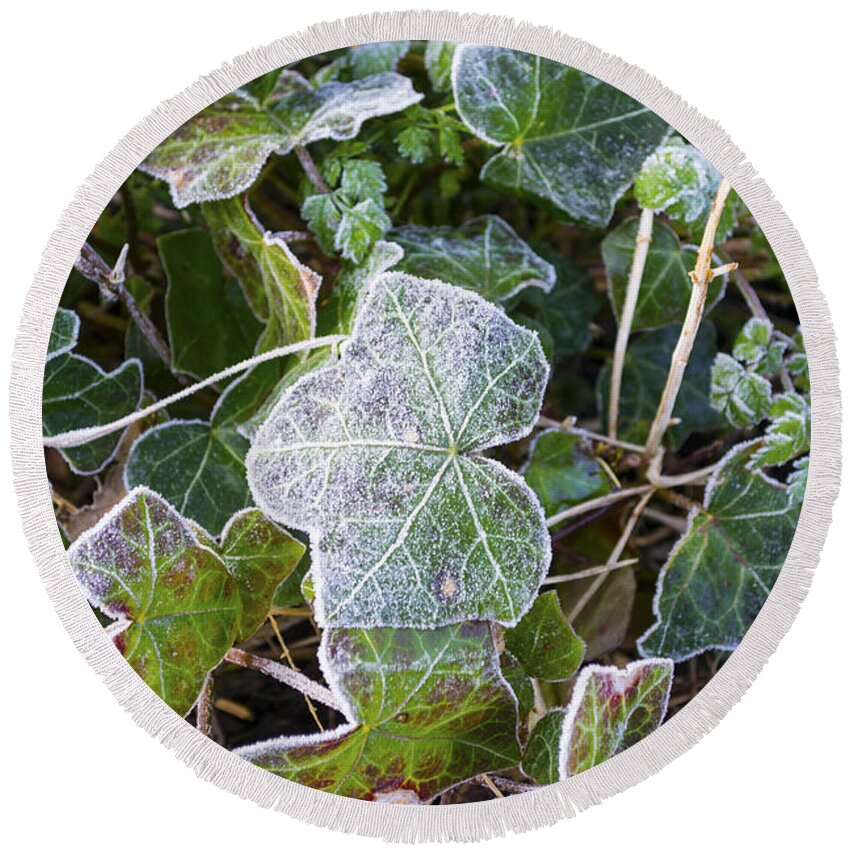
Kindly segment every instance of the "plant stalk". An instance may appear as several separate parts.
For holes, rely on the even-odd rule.
[[[305,147],[299,145],[295,147],[294,151],[305,173],[313,185],[322,194],[329,194],[330,190],[327,184],[324,180],[315,162],[310,154]]]
[[[612,492],[603,496],[581,503],[556,514],[546,520],[547,526],[551,528],[567,519],[604,506],[635,496],[642,495],[655,490],[655,485],[647,484]]]

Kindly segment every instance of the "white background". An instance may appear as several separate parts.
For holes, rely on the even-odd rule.
[[[19,2],[6,7],[0,61],[3,65],[2,149],[0,357],[4,388],[18,315],[44,244],[76,187],[121,136],[157,103],[236,54],[314,23],[343,15],[408,6],[380,0],[338,2],[150,0],[136,3],[80,1],[72,3]],[[335,836],[241,801],[202,781],[132,722],[76,652],[49,604],[20,532],[6,450],[0,456],[3,543],[0,628],[2,632],[1,781],[7,782],[1,824],[15,848],[114,842],[125,848],[298,846],[376,847],[377,840]],[[713,0],[709,3],[576,0],[570,3],[420,0],[418,6],[514,15],[579,36],[640,65],[723,125],[753,160],[804,237],[838,325],[843,364],[849,363],[847,324],[850,310],[846,220],[848,198],[847,69],[846,24],[836,18],[840,4],[819,0],[796,4]],[[516,848],[531,840],[572,847],[687,848],[837,846],[846,832],[848,736],[848,606],[850,602],[848,497],[845,493],[811,591],[795,625],[749,694],[701,744],[649,781],[573,819],[534,835],[498,839],[493,847]],[[9,446],[6,414],[0,421],[3,445]]]

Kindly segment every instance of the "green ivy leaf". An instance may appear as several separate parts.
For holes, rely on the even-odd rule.
[[[107,628],[115,644],[144,682],[180,715],[186,714],[194,703],[209,670],[216,666],[232,644],[241,610],[236,584],[219,557],[200,542],[178,513],[158,495],[142,488],[133,491],[95,526],[81,535],[67,551],[71,565],[91,604],[117,621]]]
[[[538,256],[504,220],[494,215],[486,215],[468,221],[458,228],[447,226],[435,227],[405,226],[391,231],[389,238],[404,248],[404,256],[397,268],[427,278],[440,279],[476,292],[491,301],[498,302],[507,300],[526,287],[535,286],[549,293],[555,284],[556,274],[552,264]]]
[[[533,55],[498,47],[459,45],[455,50],[452,75],[457,113],[476,136],[502,148],[483,168],[480,179],[498,189],[515,193],[560,211],[591,227],[605,227],[610,220],[616,203],[634,179],[647,156],[658,146],[670,129],[660,117],[620,91],[571,67]]]
[[[406,55],[410,47],[410,41],[393,41],[369,43],[353,47],[329,64],[321,69],[312,78],[313,84],[319,84],[334,80],[357,80],[385,72],[395,71],[400,59]]]
[[[106,372],[96,363],[79,355],[55,351],[45,363],[42,402],[42,430],[45,437],[74,430],[107,424],[136,411],[141,404],[143,392],[143,378],[141,363],[135,359],[126,360],[113,372]],[[101,471],[112,459],[125,432],[121,431],[92,441],[80,446],[60,451],[74,472],[81,475],[89,475]],[[70,342],[67,336],[63,346]]]
[[[251,356],[262,328],[251,310],[237,281],[225,276],[221,261],[215,253],[210,235],[201,229],[188,229],[159,237],[157,245],[168,282],[165,300],[166,319],[174,369],[203,378]]]
[[[676,234],[664,224],[656,220],[653,224],[651,241],[642,278],[632,327],[634,331],[655,328],[675,322],[683,322],[686,315],[692,288],[689,272],[695,267],[696,249],[682,247]],[[639,220],[633,218],[624,222],[605,236],[601,248],[609,283],[608,292],[617,321],[621,314],[634,254]],[[727,279],[723,275],[710,283],[704,312],[708,313],[723,296]]]
[[[735,446],[723,459],[706,487],[704,507],[691,511],[684,535],[672,551],[659,576],[654,606],[656,621],[637,643],[642,655],[663,654],[679,661],[709,649],[734,649],[764,604],[787,554],[795,531],[800,509],[798,504],[789,503],[786,487],[750,466],[761,440]]]
[[[584,657],[585,646],[583,641],[577,636],[561,610],[557,594],[554,590],[538,595],[532,606],[515,627],[505,632],[505,647],[518,661],[527,674],[531,677],[548,681],[564,681],[572,677]]]
[[[530,678],[516,659],[510,653],[506,652],[501,655],[500,662],[502,675],[512,690],[517,700],[520,722],[523,724],[534,707],[535,699],[534,686]]]
[[[347,83],[330,82],[315,88],[299,74],[290,70],[282,70],[274,88],[261,104],[246,93],[238,91],[221,99],[192,118],[156,148],[140,166],[142,170],[169,183],[175,206],[181,208],[196,202],[220,200],[242,193],[252,185],[266,160],[272,153],[285,154],[294,149],[326,138],[341,141],[356,138],[363,122],[371,118],[400,111],[421,99],[408,78],[392,72],[378,74]]]
[[[563,724],[559,756],[559,775],[562,780],[598,765],[643,739],[659,727],[666,714],[674,667],[673,662],[665,658],[655,658],[630,663],[624,669],[591,665],[584,668],[577,680]]]
[[[76,346],[79,333],[80,323],[79,317],[74,311],[59,307],[56,312],[49,339],[46,360],[50,360],[60,355],[72,351]]]
[[[811,435],[811,412],[807,399],[792,392],[776,396],[771,403],[769,413],[771,420],[764,438],[764,445],[756,451],[753,458],[753,464],[757,467],[776,466],[785,464],[809,451]]]
[[[437,91],[448,91],[451,87],[451,76],[452,62],[455,50],[455,44],[451,42],[429,41],[426,46],[425,53],[425,64],[432,87]]]
[[[255,315],[267,325],[257,345],[257,350],[261,352],[313,337],[316,319],[315,304],[321,280],[318,275],[298,260],[284,241],[264,229],[244,200],[236,198],[203,205],[203,214],[210,227],[215,248],[220,258],[238,279]]]
[[[548,294],[535,286],[524,289],[516,302],[509,307],[510,315],[522,323],[522,316],[532,320],[549,334],[553,342],[552,359],[556,361],[585,351],[591,342],[591,323],[602,302],[602,298],[596,289],[593,281],[583,268],[545,246],[534,245],[535,252],[554,266],[556,277],[554,287]]]
[[[559,761],[560,745],[566,710],[562,708],[555,708],[546,713],[535,725],[529,737],[523,756],[521,767],[526,776],[541,785],[552,784],[560,780]]]
[[[541,432],[532,443],[528,460],[520,472],[540,500],[546,515],[551,516],[579,503],[608,494],[611,488],[610,479],[595,456],[589,443],[578,435],[554,428]]]
[[[632,341],[625,357],[620,404],[620,437],[640,444],[645,440],[664,388],[672,355],[680,334],[680,325],[669,325],[654,331],[643,332]],[[691,433],[717,428],[721,419],[710,403],[711,379],[711,367],[716,355],[716,332],[711,322],[703,322],[699,329],[672,415],[678,422],[668,429],[666,439],[674,448],[679,447]],[[597,401],[603,429],[607,428],[607,404],[610,381],[610,364],[603,370],[598,384]]]
[[[306,376],[287,391],[253,441],[248,459],[248,479],[259,508],[284,525],[311,532],[317,619],[321,625],[430,627],[471,619],[492,619],[514,625],[530,605],[550,560],[549,537],[537,499],[520,477],[478,452],[527,435],[537,418],[548,371],[537,337],[512,323],[503,312],[468,290],[390,272],[375,279],[360,303],[357,320],[338,364]]]
[[[771,404],[772,387],[769,381],[760,375],[746,369],[734,358],[724,353],[718,353],[711,370],[711,401],[712,407],[722,413],[735,428],[749,428],[755,426],[768,416]]]
[[[236,750],[236,754],[280,776],[327,792],[361,799],[401,803],[425,803],[448,788],[483,771],[505,769],[519,764],[516,700],[500,674],[495,649],[486,623],[468,623],[430,630],[330,630],[324,635],[319,659],[325,676],[344,707],[347,724],[324,733],[274,739]]]

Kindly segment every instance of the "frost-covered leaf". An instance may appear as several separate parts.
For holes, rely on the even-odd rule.
[[[340,225],[342,214],[331,192],[307,196],[301,208],[302,217],[315,237],[317,242],[324,253],[332,255],[335,251],[336,232]]]
[[[692,509],[685,533],[670,554],[659,576],[654,605],[656,622],[639,640],[638,647],[642,655],[664,654],[678,661],[712,648],[734,650],[764,604],[784,561],[795,531],[800,509],[798,504],[789,503],[786,487],[750,466],[761,441],[737,445],[726,455],[707,485],[703,508]]]
[[[676,234],[664,224],[656,220],[653,224],[651,241],[641,281],[632,327],[634,331],[660,327],[670,323],[684,321],[692,289],[689,273],[695,267],[696,249],[682,247]],[[603,239],[601,248],[609,283],[608,293],[615,315],[619,321],[634,255],[639,220],[632,218],[622,223]],[[705,311],[710,311],[723,295],[726,283],[725,275],[712,281],[709,286]]]
[[[320,653],[321,669],[344,708],[347,724],[323,733],[270,740],[236,750],[236,754],[282,777],[335,794],[374,801],[416,804],[429,801],[444,790],[483,771],[511,768],[519,763],[516,700],[499,672],[498,661],[487,623],[469,623],[430,630],[394,629],[354,630],[336,629],[325,632]]]
[[[306,550],[305,545],[268,519],[257,508],[250,508],[233,515],[223,529],[219,544],[201,528],[193,528],[200,541],[217,553],[235,580],[241,604],[239,623],[235,641],[245,640],[253,634],[266,619],[278,589],[298,565]]]
[[[548,369],[535,335],[515,325],[498,309],[467,290],[392,272],[376,278],[361,301],[355,326],[338,364],[304,377],[285,394],[252,443],[247,474],[258,506],[283,525],[310,531],[317,618],[322,625],[430,627],[470,619],[493,619],[512,625],[527,611],[550,560],[549,538],[537,499],[520,477],[478,452],[527,435],[537,418]]]
[[[793,381],[794,385],[798,391],[808,393],[810,389],[810,384],[808,364],[801,328],[798,327],[793,337],[788,341],[784,364]]]
[[[531,446],[528,461],[520,472],[540,500],[546,515],[551,516],[581,502],[602,496],[610,491],[611,483],[602,466],[594,456],[591,445],[579,435],[553,428],[541,432],[534,440]]]
[[[402,130],[395,139],[400,156],[415,164],[422,164],[431,153],[431,141],[432,135],[429,129],[418,126],[409,126]]]
[[[425,64],[432,87],[437,91],[448,91],[451,87],[451,76],[452,62],[455,50],[455,44],[450,42],[430,41],[426,44],[425,57]]]
[[[755,366],[767,356],[767,352],[773,330],[773,326],[770,320],[752,316],[747,322],[737,336],[734,343],[732,353],[733,357],[749,366]]]
[[[811,412],[807,400],[796,393],[790,392],[776,396],[771,403],[769,413],[771,421],[764,437],[764,444],[754,453],[753,462],[755,467],[777,466],[787,463],[809,451],[811,435]]]
[[[519,711],[520,723],[524,723],[534,706],[535,698],[534,686],[529,676],[523,669],[519,662],[508,652],[504,652],[500,658],[501,673],[516,697]]]
[[[76,345],[79,333],[80,321],[78,316],[74,311],[59,307],[56,312],[49,339],[46,360],[49,360],[62,354],[70,352]]]
[[[788,477],[787,483],[788,487],[787,495],[790,504],[801,504],[804,498],[806,490],[809,466],[809,456],[807,455],[796,460],[793,465],[793,470]]]
[[[446,226],[437,227],[407,226],[392,230],[388,237],[404,249],[404,256],[398,266],[400,270],[426,278],[440,279],[474,291],[494,302],[507,300],[526,287],[534,286],[550,292],[556,281],[555,267],[534,253],[507,223],[496,215],[486,215],[470,220],[458,228]]]
[[[630,344],[625,358],[620,403],[620,438],[641,443],[646,439],[650,423],[655,415],[667,377],[673,352],[680,334],[680,325],[669,325],[657,330],[640,333]],[[711,379],[711,367],[716,355],[716,332],[711,322],[703,322],[700,326],[673,412],[673,419],[678,420],[668,429],[666,438],[674,448],[679,447],[691,433],[716,428],[720,422],[720,416],[710,403]],[[610,364],[601,373],[597,395],[598,407],[604,429],[607,425],[607,404],[610,381]]]
[[[334,246],[343,258],[358,263],[364,259],[372,245],[381,238],[391,225],[391,221],[387,213],[370,198],[347,209],[342,213],[339,225],[335,233]]]
[[[750,428],[759,423],[768,416],[771,405],[772,386],[767,379],[745,368],[734,358],[724,353],[718,353],[711,370],[711,401],[712,407],[722,413],[735,428]]]
[[[593,281],[583,268],[545,246],[534,245],[535,252],[554,266],[556,277],[554,288],[548,293],[536,287],[525,288],[520,294],[516,303],[509,308],[510,314],[521,323],[526,316],[550,335],[553,343],[552,357],[554,361],[583,352],[591,342],[591,323],[602,302],[602,298],[596,289]]]
[[[410,41],[399,40],[394,41],[369,43],[353,47],[328,65],[320,69],[312,78],[313,84],[319,84],[334,80],[343,80],[362,79],[380,73],[394,71],[400,59],[409,52]]]
[[[141,363],[135,359],[128,359],[112,372],[107,372],[88,358],[66,352],[50,357],[45,364],[42,403],[42,430],[45,437],[74,430],[107,424],[138,410],[142,400],[143,382]],[[60,450],[76,474],[93,474],[101,470],[113,457],[124,432],[120,431],[76,447]]]
[[[199,229],[187,229],[159,237],[157,245],[168,282],[165,299],[166,318],[174,368],[201,379],[251,356],[263,327],[252,312],[237,281],[225,276],[221,261],[216,254],[209,234]]]
[[[669,127],[660,117],[619,90],[566,65],[530,54],[498,47],[459,45],[455,51],[452,74],[457,112],[474,134],[502,149],[482,168],[481,179],[497,188],[513,192],[563,212],[575,220],[594,227],[604,227],[610,220],[616,203],[634,179],[645,159],[667,135]]]
[[[265,161],[272,153],[285,154],[294,148],[324,139],[345,140],[355,138],[364,122],[370,118],[399,111],[420,100],[409,79],[393,72],[379,74],[347,83],[331,82],[316,88],[294,71],[284,69],[262,105],[248,95],[238,91],[223,98],[192,118],[160,144],[140,166],[142,170],[169,183],[175,205],[182,208],[191,203],[229,198],[248,189],[257,177]]]
[[[116,621],[107,629],[119,650],[144,681],[176,712],[184,715],[193,705],[209,670],[216,666],[232,644],[241,610],[236,584],[218,555],[200,543],[192,530],[169,504],[154,493],[142,488],[133,491],[93,528],[81,535],[67,551],[71,565],[90,602]]]
[[[263,228],[245,201],[236,198],[204,205],[203,213],[211,229],[214,244],[220,258],[238,279],[255,315],[266,324],[257,347],[260,352],[309,338],[313,335],[316,318],[315,302],[321,280],[318,275],[298,260],[284,241]]]
[[[514,628],[507,630],[505,634],[505,647],[518,661],[527,674],[534,678],[550,681],[565,681],[575,673],[584,656],[584,643],[576,634],[560,608],[557,594],[554,590],[538,595],[531,608]]]
[[[673,662],[665,658],[654,658],[630,663],[623,669],[593,665],[585,667],[578,677],[563,724],[560,744],[559,761],[560,778],[565,779],[598,765],[643,739],[659,727],[666,714],[673,674]]]
[[[560,742],[567,709],[555,708],[542,717],[534,727],[530,735],[525,749],[521,766],[526,776],[542,785],[547,785],[560,781],[559,762]]]

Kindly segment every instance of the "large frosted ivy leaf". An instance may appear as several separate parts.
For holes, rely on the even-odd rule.
[[[563,724],[560,744],[559,761],[560,778],[565,779],[598,765],[643,739],[660,726],[666,713],[673,674],[673,662],[664,657],[630,663],[623,669],[593,665],[584,668],[577,680]]]
[[[430,630],[377,629],[373,630],[330,630],[324,634],[319,660],[326,678],[342,704],[348,724],[324,733],[274,739],[236,750],[236,754],[287,779],[333,793],[361,799],[401,803],[425,803],[448,788],[483,771],[511,768],[519,762],[516,700],[499,672],[498,662],[487,623],[469,623]]]
[[[257,349],[263,351],[309,338],[313,335],[316,318],[315,303],[321,281],[318,275],[299,261],[283,240],[264,230],[245,201],[235,198],[204,205],[203,212],[211,230],[214,244],[219,256],[239,280],[253,311],[266,325]]]
[[[579,435],[552,428],[542,431],[532,442],[528,460],[520,472],[540,500],[546,515],[551,516],[581,502],[602,496],[610,491],[611,483],[601,464],[595,457],[590,443]]]
[[[225,276],[221,261],[216,254],[209,234],[199,229],[187,229],[160,237],[157,244],[168,283],[165,300],[166,318],[174,368],[200,378],[205,377],[251,356],[262,328],[250,308],[237,281]]]
[[[685,533],[670,554],[659,576],[654,605],[656,623],[639,639],[638,648],[643,655],[663,654],[678,661],[712,648],[734,650],[764,604],[784,561],[795,531],[801,505],[788,499],[787,487],[748,466],[762,441],[755,441],[737,446],[727,454],[707,485],[703,507],[692,509]]]
[[[550,560],[549,537],[537,499],[520,477],[478,452],[527,435],[537,418],[548,370],[536,335],[515,325],[498,309],[468,290],[390,272],[375,279],[361,301],[355,327],[338,364],[304,377],[285,394],[252,443],[248,459],[248,478],[258,506],[283,525],[310,531],[317,618],[324,625],[429,627],[471,619],[491,619],[515,624],[531,603]]]
[[[257,508],[250,508],[233,515],[222,531],[219,544],[198,526],[194,530],[200,541],[217,553],[236,582],[241,608],[235,641],[242,641],[253,635],[267,617],[277,590],[298,565],[306,550],[303,544],[268,519]]]
[[[530,735],[524,752],[521,766],[524,773],[539,784],[544,785],[555,783],[560,780],[559,764],[560,742],[567,709],[555,708],[542,717],[534,727]]]
[[[219,557],[200,541],[175,510],[157,495],[142,488],[133,491],[95,526],[81,535],[67,551],[71,565],[90,602],[117,622],[107,628],[117,647],[143,680],[175,711],[184,715],[193,705],[209,670],[217,665],[232,644],[241,610],[236,584]]]
[[[436,227],[407,226],[391,231],[388,237],[403,248],[404,256],[398,266],[400,270],[423,277],[440,279],[477,292],[490,301],[504,301],[526,287],[535,286],[549,292],[555,284],[556,272],[551,264],[534,253],[506,222],[496,215],[486,215],[470,220],[458,228],[446,226]]]
[[[400,111],[420,100],[409,79],[393,72],[379,74],[348,83],[330,82],[316,88],[295,71],[283,70],[270,94],[260,103],[241,91],[228,95],[196,115],[161,143],[140,166],[142,170],[169,183],[175,205],[179,208],[195,202],[218,200],[237,195],[250,187],[271,153],[285,154],[293,149],[322,139],[347,140],[357,135],[363,122],[370,118]]]
[[[553,590],[537,596],[531,608],[514,628],[507,630],[505,634],[505,647],[517,660],[530,677],[551,681],[565,681],[575,673],[584,656],[584,642],[577,636],[560,608],[557,592]]]
[[[620,436],[624,439],[640,443],[645,440],[664,388],[671,360],[680,332],[680,325],[669,325],[657,330],[642,333],[631,342],[625,358],[620,403]],[[716,353],[716,332],[711,322],[703,322],[700,326],[673,412],[673,418],[678,421],[668,429],[666,438],[674,448],[679,447],[692,432],[715,429],[721,422],[720,414],[710,405],[711,369]],[[607,425],[607,403],[610,380],[610,363],[601,374],[598,386],[598,406],[604,429]]]
[[[668,134],[668,125],[657,115],[622,92],[575,69],[538,56],[498,47],[460,45],[455,50],[452,74],[456,106],[460,116],[474,134],[503,149],[485,164],[480,178],[499,189],[510,191],[561,211],[577,221],[596,227],[605,227],[612,216],[615,204],[630,185],[646,158]]]
[[[97,364],[87,358],[74,354],[57,352],[55,356],[50,356],[45,365],[42,402],[42,430],[45,437],[61,433],[110,423],[137,410],[142,400],[143,380],[141,364],[137,359],[127,360],[112,372],[106,372]],[[102,469],[113,458],[124,432],[120,431],[76,447],[60,450],[74,472],[83,475],[94,474]]]
[[[696,248],[682,247],[676,234],[664,224],[656,220],[653,224],[651,241],[642,278],[632,326],[633,330],[656,328],[671,323],[684,321],[690,299],[692,284],[689,275],[696,263]],[[628,280],[633,261],[638,224],[638,219],[629,219],[610,232],[602,241],[601,249],[609,282],[608,292],[615,315],[619,319],[625,298]],[[710,283],[706,303],[706,312],[710,311],[724,293],[726,278],[722,275]]]
[[[50,334],[46,359],[49,360],[60,355],[71,351],[76,345],[78,337],[80,324],[79,316],[74,311],[59,307],[56,312]]]

